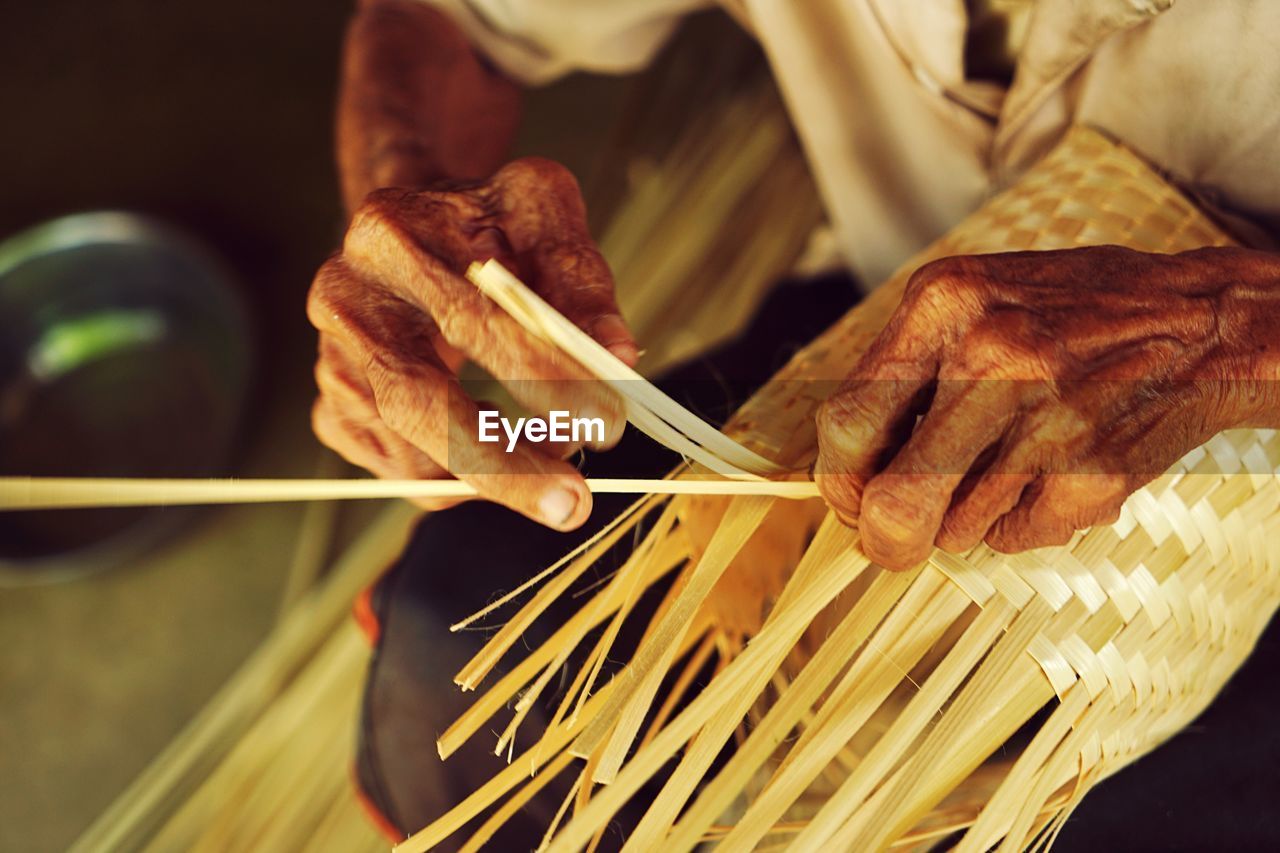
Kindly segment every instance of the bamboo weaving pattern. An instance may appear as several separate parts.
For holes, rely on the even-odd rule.
[[[981,546],[963,555],[936,554],[915,572],[886,573],[860,555],[856,534],[829,517],[820,501],[782,501],[766,495],[644,497],[598,535],[539,577],[532,594],[456,679],[474,690],[509,655],[510,667],[438,741],[444,757],[480,731],[499,730],[497,751],[512,758],[507,769],[396,850],[415,853],[441,844],[475,850],[524,803],[557,780],[568,794],[540,846],[557,853],[598,846],[610,822],[645,785],[624,850],[690,850],[706,840],[727,851],[925,848],[962,830],[959,851],[1046,847],[1089,787],[1170,737],[1205,707],[1250,651],[1280,599],[1280,487],[1273,473],[1280,461],[1280,440],[1273,431],[1237,431],[1218,436],[1130,498],[1117,525],[1081,532],[1066,546],[1008,557]],[[1042,163],[919,256],[791,361],[727,426],[726,435],[784,471],[806,467],[816,450],[812,413],[831,383],[840,379],[887,320],[911,271],[929,259],[953,254],[1115,243],[1158,253],[1231,243],[1226,235],[1132,153],[1089,130],[1075,129]],[[615,543],[644,530],[628,560],[538,647],[521,657],[511,654],[523,633]],[[577,649],[581,652],[544,731],[521,734],[520,726]],[[608,679],[603,665],[628,620],[644,624],[644,637],[620,672]],[[637,604],[649,588],[663,591],[656,611]]]

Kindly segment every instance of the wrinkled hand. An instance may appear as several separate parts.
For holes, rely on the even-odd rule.
[[[1077,529],[1115,521],[1125,497],[1218,431],[1275,416],[1274,383],[1261,364],[1273,364],[1280,323],[1280,276],[1274,256],[1245,250],[1209,249],[1175,255],[1144,254],[1114,246],[1078,250],[956,257],[929,264],[913,275],[897,313],[818,416],[820,456],[814,472],[822,492],[843,521],[859,527],[866,554],[889,568],[904,569],[925,560],[934,545],[950,551],[964,551],[983,541],[1005,553],[1066,542]]]
[[[610,431],[602,445],[615,443],[623,427],[622,403],[575,362],[528,333],[462,276],[469,263],[496,257],[563,314],[622,359],[634,364],[637,350],[616,306],[612,276],[589,236],[580,191],[568,170],[550,161],[530,158],[513,162],[482,184],[432,191],[388,189],[372,192],[354,215],[340,252],[321,267],[310,290],[307,314],[320,333],[316,378],[321,392],[312,412],[316,435],[350,461],[384,478],[435,479],[453,475],[472,483],[482,495],[559,529],[577,527],[590,513],[591,496],[577,470],[561,459],[575,448],[523,443],[508,455],[505,444],[477,442],[478,405],[463,392],[454,374],[468,358],[499,379],[523,406],[543,418],[551,410],[566,410],[576,417],[602,417]]]

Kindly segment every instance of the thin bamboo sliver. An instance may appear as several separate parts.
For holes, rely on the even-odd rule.
[[[326,500],[466,498],[478,496],[475,488],[459,480],[287,479],[180,479],[0,477],[0,511],[107,507],[224,504]],[[586,478],[586,485],[595,494],[636,494],[763,495],[791,499],[805,499],[819,496],[816,484],[806,481],[704,479],[689,477],[681,479]]]

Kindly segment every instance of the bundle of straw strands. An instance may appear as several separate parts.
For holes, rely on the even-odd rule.
[[[558,565],[455,680],[475,690],[505,657],[510,667],[438,741],[444,757],[481,731],[501,731],[496,747],[511,763],[456,807],[396,848],[409,853],[436,847],[476,849],[539,792],[569,791],[540,845],[557,853],[595,847],[629,800],[639,814],[623,849],[681,851],[712,840],[722,849],[858,850],[926,848],[947,838],[963,851],[1046,847],[1090,787],[1179,731],[1207,705],[1253,647],[1280,597],[1280,487],[1275,476],[1243,472],[1276,471],[1280,441],[1268,430],[1220,434],[1130,499],[1118,524],[1079,533],[1067,546],[1006,557],[981,546],[963,555],[935,553],[925,565],[906,574],[885,572],[860,554],[857,533],[841,525],[816,500],[788,501],[765,495],[646,497]],[[930,259],[953,254],[1117,244],[1159,253],[1230,243],[1230,238],[1132,153],[1091,130],[1074,129],[1042,163],[919,256],[791,361],[726,427],[726,434],[783,469],[802,470],[815,457],[814,409],[879,331],[898,302],[909,273]],[[519,639],[608,549],[629,535],[639,539],[629,559],[538,647],[518,658]],[[574,654],[585,662],[569,672],[547,725],[517,752],[517,730],[536,703],[547,704]],[[626,623],[639,621],[644,635],[624,667],[610,678],[601,671]],[[707,476],[691,463],[673,476]],[[639,605],[647,590],[661,602],[647,610]]]

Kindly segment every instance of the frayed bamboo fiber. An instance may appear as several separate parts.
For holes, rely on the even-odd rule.
[[[419,513],[397,501],[386,506],[338,556],[329,560],[324,581],[305,593],[251,657],[183,731],[71,846],[73,853],[214,849],[216,839],[244,839],[267,832],[288,838],[278,849],[362,851],[386,848],[346,786],[361,681],[367,665],[368,644],[349,621],[351,601],[401,553]],[[299,550],[309,550],[309,542],[299,541]],[[238,847],[222,849],[250,849],[247,839]]]
[[[1016,850],[1048,845],[1090,786],[1170,737],[1204,708],[1247,655],[1280,599],[1280,485],[1272,474],[1280,460],[1280,441],[1272,431],[1234,431],[1217,437],[1129,499],[1117,524],[1081,532],[1067,546],[1005,557],[983,546],[961,555],[937,553],[912,573],[886,573],[859,554],[857,536],[827,514],[816,531],[793,514],[774,515],[775,497],[671,497],[663,511],[675,524],[654,525],[637,549],[678,560],[675,578],[656,614],[618,609],[613,602],[661,581],[647,559],[630,559],[611,581],[605,606],[591,599],[529,658],[541,661],[492,687],[440,743],[446,755],[571,648],[586,647],[605,610],[648,624],[631,661],[591,694],[590,679],[577,677],[561,703],[579,709],[540,736],[514,765],[396,850],[413,853],[441,844],[476,846],[552,773],[572,773],[573,789],[540,847],[558,853],[592,847],[629,802],[638,818],[623,850],[691,850],[705,840],[729,851],[918,848],[963,830],[958,850]],[[1044,161],[918,257],[800,354],[738,413],[725,431],[733,440],[788,471],[808,465],[815,453],[813,410],[884,325],[914,267],[953,254],[1117,243],[1156,253],[1231,243],[1227,236],[1131,152],[1086,129],[1074,129]],[[658,701],[665,684],[686,693],[691,656],[709,653],[716,672],[680,701]],[[760,611],[763,623],[748,629],[722,613]],[[639,512],[613,529],[639,531]],[[489,815],[478,832],[459,832],[481,815]],[[539,600],[522,618],[543,614],[549,601]],[[1042,722],[1015,739],[1030,719],[1047,710]],[[777,578],[772,588],[741,579]],[[775,547],[790,536],[795,550]]]

